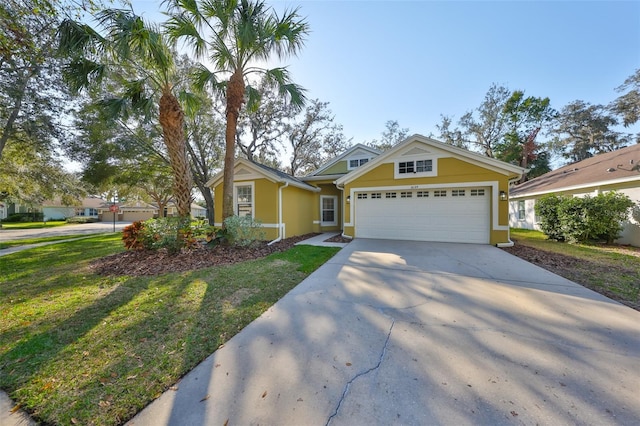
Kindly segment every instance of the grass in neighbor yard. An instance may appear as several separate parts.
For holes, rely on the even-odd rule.
[[[123,250],[120,234],[97,236],[82,240],[51,245],[4,256],[0,265],[0,387],[38,420],[50,424],[122,424],[273,304],[314,270],[336,253],[339,249],[303,245],[257,260],[187,272],[147,277],[107,277],[95,275],[88,266],[91,260]]]
[[[38,229],[49,228],[67,225],[68,223],[65,221],[49,221],[45,222],[2,222],[2,228],[11,230],[14,229]]]
[[[628,246],[597,244],[572,244],[548,240],[542,232],[522,229],[511,229],[511,238],[516,244],[510,252],[555,273],[634,308],[640,310],[640,248]]]
[[[13,247],[34,244],[48,242],[62,241],[64,240],[81,238],[85,236],[79,235],[66,235],[64,236],[60,236],[42,237],[25,239],[15,240],[6,241],[0,242],[0,250],[11,247]]]

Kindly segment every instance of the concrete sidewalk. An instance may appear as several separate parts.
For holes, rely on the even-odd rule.
[[[186,376],[180,382],[132,419],[130,425],[228,425],[262,424],[295,425],[484,424],[640,424],[638,397],[640,378],[640,313],[491,246],[356,239]]]

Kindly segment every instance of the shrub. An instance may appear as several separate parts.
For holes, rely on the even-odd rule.
[[[257,241],[265,239],[265,234],[259,221],[255,220],[248,216],[231,216],[224,220],[225,234],[224,235],[229,243],[236,246],[246,247],[252,245]]]
[[[540,226],[543,233],[550,239],[557,240],[563,240],[563,235],[558,216],[558,206],[561,204],[563,197],[554,194],[550,194],[544,196],[537,200],[534,207],[536,215],[540,218]]]
[[[197,243],[194,234],[194,230],[191,225],[189,218],[172,217],[168,218],[150,219],[143,222],[134,222],[133,224],[123,228],[123,235],[122,239],[126,249],[133,250],[140,250],[144,249],[157,250],[164,248],[171,254],[177,254],[182,248],[194,246]]]
[[[137,221],[123,228],[122,233],[122,238],[124,245],[127,250],[141,250],[145,248],[143,241],[143,234],[142,234],[144,226],[143,222]]]
[[[539,199],[535,207],[536,213],[541,219],[540,225],[543,232],[551,239],[566,240],[570,242],[586,242],[590,240],[604,240],[610,243],[618,238],[623,228],[622,223],[628,218],[629,212],[634,205],[633,201],[628,196],[612,191],[593,197],[589,196],[581,197],[559,196],[553,194]]]
[[[45,219],[42,212],[31,212],[29,213],[14,213],[9,215],[1,221],[9,223],[28,222],[41,222]]]

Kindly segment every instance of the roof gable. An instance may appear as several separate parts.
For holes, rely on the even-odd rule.
[[[273,182],[281,182],[307,190],[315,192],[319,191],[320,189],[306,183],[295,177],[273,168],[242,158],[235,159],[234,170],[234,181],[239,180],[249,180],[259,178],[265,178]],[[206,185],[213,188],[221,182],[224,176],[224,172],[222,170],[206,183]]]
[[[392,161],[395,158],[400,158],[405,157],[410,158],[428,154],[437,157],[451,157],[460,159],[497,172],[506,175],[516,177],[521,176],[524,171],[523,168],[475,153],[464,149],[458,148],[430,138],[417,134],[409,137],[373,160],[350,173],[339,178],[336,182],[339,186],[350,182],[381,164]]]
[[[322,173],[341,161],[347,161],[348,159],[363,158],[370,158],[380,156],[381,151],[371,147],[361,144],[356,144],[351,147],[338,156],[329,161],[316,170],[306,175],[305,178],[313,176],[320,176]]]
[[[626,182],[638,180],[640,186],[640,143],[628,147],[605,153],[562,167],[514,187],[510,191],[511,197],[519,197],[527,195],[534,195],[602,185]]]

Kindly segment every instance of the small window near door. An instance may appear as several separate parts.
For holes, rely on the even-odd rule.
[[[381,193],[371,193],[371,198],[374,199],[381,199],[382,197],[381,198]]]
[[[470,195],[473,196],[484,196],[485,194],[485,193],[484,189],[471,189],[470,191]]]
[[[524,220],[526,219],[525,202],[524,200],[519,200],[518,203],[518,220]]]
[[[331,226],[337,224],[336,210],[337,210],[337,196],[321,196],[321,218],[322,226]]]
[[[412,192],[404,192],[404,191],[400,193],[401,198],[412,198]]]
[[[367,199],[368,194],[366,193],[358,193],[357,196],[358,199]]]
[[[248,185],[244,186],[237,186],[236,189],[236,214],[241,217],[246,216],[252,217],[252,186]]]
[[[447,193],[447,191],[445,190],[435,190],[434,193],[434,197],[446,197]]]
[[[452,196],[455,197],[461,197],[465,196],[465,191],[464,189],[461,189],[457,190],[452,190]]]
[[[417,191],[417,197],[420,198],[425,198],[429,197],[429,191]]]
[[[396,192],[388,192],[386,193],[385,194],[385,198],[396,198]]]

